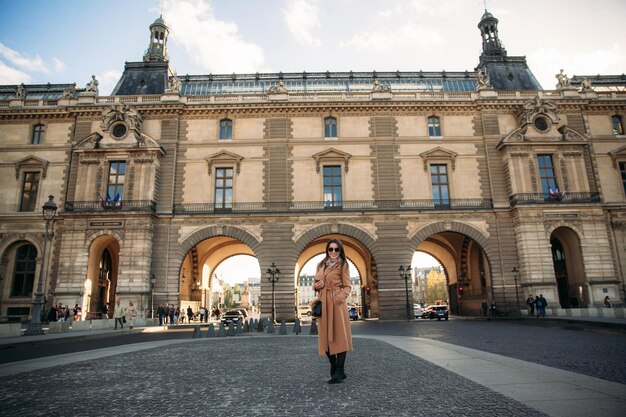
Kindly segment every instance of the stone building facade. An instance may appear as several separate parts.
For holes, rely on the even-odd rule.
[[[100,96],[93,82],[84,89],[72,85],[0,86],[0,319],[27,319],[38,280],[42,279],[47,309],[54,303],[82,306],[86,319],[117,298],[135,302],[146,315],[153,305],[201,299],[218,264],[237,254],[256,256],[263,272],[274,263],[281,271],[275,290],[277,318],[293,319],[297,298],[297,276],[306,262],[323,251],[328,237],[340,237],[361,278],[361,304],[371,317],[396,318],[406,315],[405,282],[398,274],[399,266],[409,265],[416,249],[434,255],[445,268],[452,310],[458,314],[477,314],[483,299],[494,300],[504,314],[517,314],[529,295],[543,294],[551,307],[589,309],[600,307],[606,295],[617,305],[623,305],[626,266],[626,150],[623,120],[626,116],[626,80],[613,76],[560,78],[556,90],[542,90],[522,57],[509,57],[498,37],[496,18],[486,12],[479,24],[484,49],[475,72],[379,72],[242,74],[177,77],[170,69],[167,53],[167,27],[161,17],[150,26],[150,46],[142,62],[129,62],[111,97]],[[45,239],[41,207],[51,194],[59,207],[45,258],[41,255]],[[263,315],[270,315],[272,284],[262,276],[259,304]]]

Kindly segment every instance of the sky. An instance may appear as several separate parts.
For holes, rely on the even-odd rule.
[[[185,74],[324,71],[443,71],[472,71],[477,64],[481,50],[481,39],[477,25],[486,7],[482,0],[162,0],[131,0],[0,0],[0,84],[37,83],[74,83],[83,88],[94,73],[100,82],[100,95],[109,95],[123,71],[124,62],[141,61],[149,40],[149,25],[162,13],[170,29],[168,47],[171,63],[179,75]],[[556,83],[554,76],[562,67],[567,75],[618,74],[626,72],[626,55],[623,50],[626,42],[626,0],[486,0],[487,9],[499,20],[499,35],[510,56],[526,56],[531,69],[544,89],[552,89]]]

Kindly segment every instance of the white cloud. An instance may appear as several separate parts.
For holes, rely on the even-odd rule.
[[[402,4],[398,3],[393,6],[378,12],[377,15],[382,18],[391,18],[396,16],[400,16],[403,14],[404,10]]]
[[[64,62],[55,57],[52,58],[54,68],[56,73],[64,71],[66,68],[66,66]]]
[[[214,15],[210,2],[202,0],[178,0],[166,3],[164,14],[167,18],[167,23],[171,31],[170,40],[183,48],[196,64],[212,72],[222,73],[233,72],[253,72],[259,70],[263,65],[265,59],[263,49],[256,44],[243,39],[238,31],[238,27],[235,23],[218,20]]]
[[[26,84],[31,83],[32,79],[28,74],[7,66],[4,62],[0,61],[0,85],[8,85],[25,83]]]
[[[463,10],[464,2],[460,0],[412,0],[411,4],[418,15],[435,16],[448,16],[459,13]]]
[[[574,75],[617,74],[621,74],[626,66],[626,59],[623,54],[621,45],[615,43],[608,49],[599,49],[587,52],[581,51],[574,53],[565,50],[549,49],[539,49],[527,55],[529,66],[544,89],[554,89],[556,84],[555,74],[561,69],[570,77]]]
[[[321,45],[321,41],[311,33],[320,26],[320,10],[316,0],[294,0],[289,2],[287,9],[283,10],[283,17],[291,33],[299,44],[317,47]]]
[[[426,48],[437,45],[442,44],[442,37],[437,33],[421,26],[409,23],[392,30],[383,30],[363,32],[355,34],[350,40],[340,42],[340,47],[354,47],[363,50],[370,50],[383,51],[398,50],[413,46],[421,46]]]
[[[44,64],[42,59],[38,56],[31,58],[20,53],[6,46],[0,42],[0,55],[2,56],[12,64],[18,67],[23,70],[28,71],[33,71],[47,73],[49,72]]]

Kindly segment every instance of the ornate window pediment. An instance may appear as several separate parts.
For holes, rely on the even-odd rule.
[[[428,167],[431,162],[451,162],[451,167],[454,172],[455,168],[455,161],[458,155],[458,153],[445,149],[441,147],[437,147],[430,150],[424,152],[419,155],[424,161],[424,170],[428,172]]]
[[[320,173],[320,168],[322,163],[343,163],[344,168],[345,172],[348,172],[349,166],[348,168],[349,160],[352,156],[351,154],[338,150],[334,148],[330,148],[326,150],[312,155],[316,162],[316,172]]]
[[[612,159],[613,165],[617,170],[618,166],[618,161],[623,160],[621,161],[626,160],[626,145],[624,145],[614,150],[609,152],[609,156],[610,155]]]
[[[503,146],[511,144],[523,145],[536,144],[548,144],[553,145],[557,144],[561,145],[582,144],[588,143],[587,137],[577,131],[570,128],[566,125],[562,125],[557,128],[553,126],[549,128],[547,134],[541,134],[528,124],[524,124],[505,135],[496,146],[496,150],[500,150]]]
[[[43,179],[46,177],[47,169],[50,162],[35,156],[30,155],[15,162],[16,178],[19,180],[20,172],[31,171],[40,171]]]
[[[234,165],[236,168],[236,173],[239,174],[240,172],[240,164],[244,157],[240,155],[226,151],[221,151],[214,154],[208,156],[204,158],[207,162],[208,166],[208,174],[211,175],[212,171],[212,166],[216,164],[223,163],[228,163]]]

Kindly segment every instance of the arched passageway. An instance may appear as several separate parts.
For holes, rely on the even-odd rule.
[[[350,236],[338,234],[328,234],[316,238],[303,248],[298,257],[295,270],[294,284],[297,289],[303,267],[311,260],[321,254],[324,254],[327,241],[332,238],[338,239],[342,242],[347,258],[351,262],[358,277],[353,277],[351,299],[349,302],[354,306],[358,306],[362,317],[371,318],[375,318],[379,316],[378,293],[376,279],[376,269],[372,255],[367,247],[360,241]],[[296,311],[304,311],[307,307],[301,304],[299,299],[307,300],[306,295],[302,297],[296,297],[297,306]],[[307,289],[307,294],[312,293],[312,290]],[[310,284],[311,286],[313,281],[309,278]]]
[[[483,300],[491,301],[493,297],[491,283],[491,276],[488,259],[480,244],[472,238],[462,233],[448,231],[433,234],[421,242],[415,250],[424,252],[432,256],[439,261],[443,268],[446,277],[448,292],[448,301],[451,313],[463,315],[481,315],[481,304]]]
[[[120,244],[115,237],[110,235],[103,235],[98,237],[91,243],[89,251],[89,258],[87,272],[87,277],[84,283],[82,304],[83,317],[87,319],[103,317],[103,313],[106,309],[108,313],[108,317],[113,317],[118,283]]]
[[[589,296],[587,283],[585,278],[580,241],[577,235],[572,229],[565,227],[559,227],[552,232],[550,239],[555,278],[557,287],[559,302],[561,308],[570,308],[587,307],[589,303]]]

